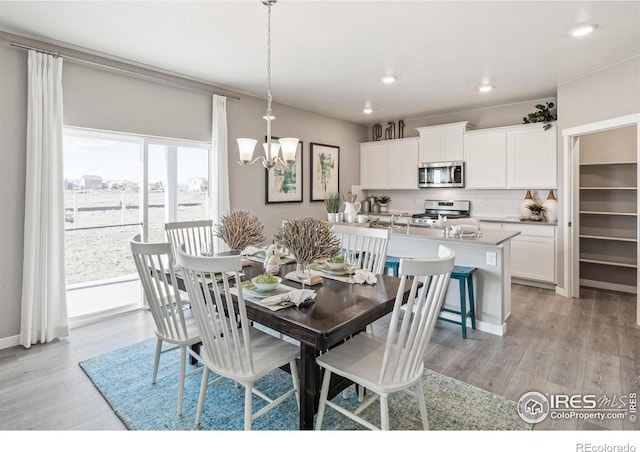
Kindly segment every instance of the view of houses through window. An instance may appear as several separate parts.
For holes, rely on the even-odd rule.
[[[150,241],[165,241],[164,223],[168,221],[182,221],[207,218],[209,143],[186,143],[140,136],[90,131],[67,128],[64,137],[65,229],[65,270],[70,318],[141,306],[141,292],[128,241],[133,235],[140,233]],[[146,187],[142,184],[146,173]]]

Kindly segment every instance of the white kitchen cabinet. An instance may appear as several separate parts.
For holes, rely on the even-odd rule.
[[[493,230],[497,229],[513,231],[519,231],[521,234],[511,239],[511,276],[518,279],[522,283],[529,281],[535,283],[556,284],[556,225],[533,224],[506,222],[496,222],[482,221],[481,230]]]
[[[385,189],[387,186],[387,166],[388,144],[383,142],[376,142],[372,143],[361,143],[360,148],[360,184],[363,189]]]
[[[360,144],[360,184],[363,189],[418,189],[418,164],[419,140],[416,136],[411,138],[364,143]]]
[[[557,141],[556,128],[553,124],[550,129],[544,130],[541,124],[534,124],[507,131],[507,188],[517,188],[528,189],[537,188],[541,189],[545,188],[552,189],[557,187],[557,176],[556,172],[557,160]]]
[[[521,235],[517,236],[512,239],[511,258],[511,273],[512,277],[543,282],[552,283],[556,283],[555,272],[556,255],[555,236],[555,226],[542,226],[524,225],[519,227],[515,225],[504,224],[502,229],[509,230],[521,230]],[[528,226],[529,230],[525,227]]]
[[[502,130],[485,129],[481,131],[468,132],[465,136],[464,145],[466,182],[465,187],[471,189],[506,188],[506,133]]]
[[[464,159],[464,135],[469,126],[469,122],[463,122],[417,128],[420,134],[420,139],[419,162],[460,161]]]
[[[552,189],[557,187],[557,173],[556,169],[557,155],[556,128],[553,124],[549,130],[544,130],[542,124],[529,124],[466,132],[465,138],[466,188],[477,189]]]

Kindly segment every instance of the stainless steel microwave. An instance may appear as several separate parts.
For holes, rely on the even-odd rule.
[[[428,188],[432,187],[437,188],[457,188],[465,186],[465,166],[463,161],[452,161],[450,162],[436,162],[422,163],[418,165],[418,186],[422,188]]]

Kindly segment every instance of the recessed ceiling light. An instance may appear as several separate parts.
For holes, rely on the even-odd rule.
[[[382,77],[382,79],[383,83],[388,84],[389,84],[393,83],[396,79],[396,77],[392,75],[386,75]]]
[[[490,85],[483,85],[478,88],[478,90],[481,92],[486,93],[491,91],[493,87]]]
[[[367,114],[371,114],[373,112],[372,108],[368,107],[366,108],[364,108],[363,113]]]
[[[594,31],[597,27],[597,25],[595,24],[586,24],[575,27],[568,32],[573,36],[576,37],[580,37],[585,36],[589,34]]]

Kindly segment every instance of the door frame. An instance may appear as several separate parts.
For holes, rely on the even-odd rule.
[[[568,128],[562,130],[564,146],[564,182],[563,187],[567,200],[564,204],[564,218],[563,233],[565,240],[564,262],[565,296],[572,298],[579,297],[579,252],[577,228],[578,222],[579,182],[578,178],[579,162],[579,152],[580,136],[635,125],[637,130],[637,155],[640,155],[640,113],[638,113]],[[637,303],[637,323],[640,324],[640,304]],[[638,207],[640,207],[640,190],[638,190]],[[640,223],[639,221],[637,235],[640,239]],[[640,271],[638,277],[637,284],[640,288]],[[640,177],[640,164],[638,166]]]

